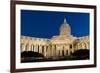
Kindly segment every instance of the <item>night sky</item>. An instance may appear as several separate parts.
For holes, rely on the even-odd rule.
[[[37,11],[31,10],[33,11],[29,10],[21,10],[21,35],[34,37],[43,38],[51,38],[52,36],[59,35],[59,29],[62,23],[63,23],[64,17],[66,17],[67,23],[70,25],[71,29],[71,34],[74,36],[79,37],[89,35],[89,13],[84,13],[68,12],[62,12],[46,11]]]

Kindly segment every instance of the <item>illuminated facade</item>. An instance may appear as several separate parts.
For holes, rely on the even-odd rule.
[[[25,36],[21,36],[21,52],[26,51],[32,51],[37,52],[43,54],[46,58],[50,58],[53,57],[51,58],[59,57],[67,55],[69,55],[75,51],[81,49],[87,49],[91,48],[89,46],[89,36],[77,37],[72,36],[71,33],[71,28],[67,22],[66,23],[66,19],[64,19],[64,21],[60,28],[59,32],[60,30],[60,32],[58,36],[54,36],[50,39],[38,38]]]

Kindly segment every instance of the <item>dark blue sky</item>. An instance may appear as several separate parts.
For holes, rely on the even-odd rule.
[[[55,35],[59,35],[59,29],[62,23],[63,23],[64,17],[66,17],[66,19],[69,24],[71,28],[71,34],[74,36],[80,37],[82,36],[89,35],[89,13],[84,13],[68,12],[62,12],[46,11],[37,11],[31,10],[33,11],[29,10],[21,10],[21,35],[28,36],[36,37],[45,38],[50,38]]]

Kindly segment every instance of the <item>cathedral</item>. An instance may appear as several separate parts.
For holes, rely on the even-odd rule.
[[[89,43],[90,43],[89,40],[89,35],[80,37],[75,37],[72,35],[71,34],[71,28],[69,24],[67,22],[65,17],[62,25],[61,23],[61,25],[59,29],[59,35],[55,36],[54,36],[50,39],[33,37],[23,36],[21,36],[21,45],[20,43],[21,47],[21,52],[28,51],[32,51],[37,52],[42,54],[47,58],[51,58],[60,57],[64,56],[69,55],[72,53],[73,53],[77,50],[82,49],[88,49],[90,48]]]

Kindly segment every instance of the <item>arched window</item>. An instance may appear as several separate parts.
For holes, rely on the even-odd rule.
[[[29,44],[26,44],[25,49],[25,51],[28,51],[29,49]]]
[[[87,49],[86,44],[87,43],[82,43],[82,49]]]
[[[82,44],[80,43],[78,43],[78,49],[81,49],[82,48]]]

